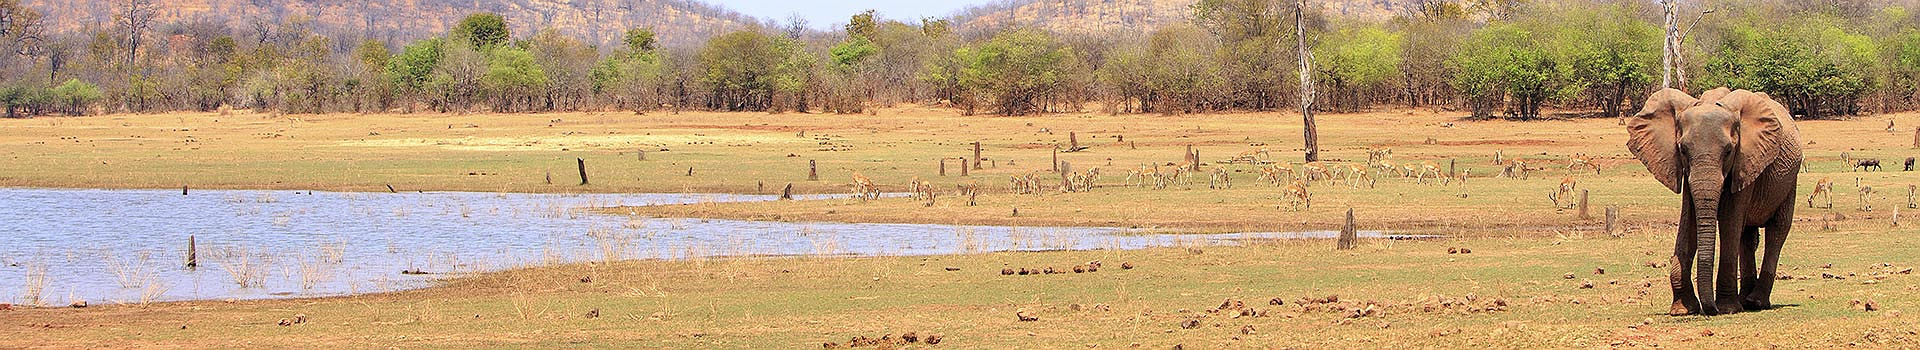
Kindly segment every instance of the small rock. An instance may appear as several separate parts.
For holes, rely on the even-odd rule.
[[[1594,288],[1594,285],[1592,281],[1588,280],[1589,281],[1583,281],[1580,287],[1582,289],[1590,289]]]
[[[1283,299],[1279,298],[1273,298],[1269,300],[1269,304],[1272,305],[1277,306],[1284,305],[1285,303]]]
[[[1037,316],[1030,313],[1026,311],[1018,311],[1016,314],[1018,321],[1029,322],[1038,320]]]
[[[1457,254],[1459,253],[1459,249],[1455,247],[1449,247],[1448,250],[1448,254]]]
[[[592,278],[591,276],[582,276],[578,279],[580,283],[591,283],[593,279]]]
[[[1180,322],[1180,327],[1183,329],[1194,329],[1199,327],[1201,323],[1198,319],[1190,319]]]
[[[1472,254],[1472,250],[1469,248],[1461,248],[1460,250],[1460,254]]]
[[[1603,275],[1606,273],[1604,269],[1605,268],[1596,267],[1594,271],[1595,276],[1596,275]]]
[[[841,345],[837,343],[833,342],[825,342],[821,344],[823,349],[840,349]]]
[[[1654,321],[1652,318],[1646,318],[1642,320],[1642,325],[1652,325]]]
[[[1069,310],[1074,311],[1082,311],[1083,307],[1079,304],[1075,303],[1069,305]]]
[[[1830,263],[1826,263],[1821,266],[1822,269],[1831,269],[1833,265]]]
[[[303,314],[296,314],[293,318],[293,324],[304,324],[307,320],[307,316]]]
[[[901,340],[907,343],[917,343],[920,339],[916,332],[907,332],[901,336]]]
[[[1240,334],[1247,335],[1251,335],[1256,333],[1256,328],[1252,325],[1244,325],[1240,330]]]
[[[293,325],[293,324],[292,320],[284,318],[283,318],[278,321],[277,325],[282,326],[289,326]]]
[[[960,268],[956,267],[944,267],[945,271],[950,271],[948,272],[955,271],[960,271]]]
[[[1011,268],[1003,268],[1000,273],[1002,275],[1013,275],[1015,274],[1015,270]]]
[[[590,318],[588,319],[596,318],[600,316],[600,310],[596,308],[590,310],[585,314],[585,318]]]
[[[1862,309],[1869,312],[1878,311],[1880,310],[1880,306],[1876,301],[1868,300],[1861,304]]]
[[[1701,331],[1701,336],[1705,337],[1709,337],[1714,336],[1715,333],[1710,329],[1706,329]]]
[[[1570,272],[1563,274],[1563,279],[1572,279],[1576,278],[1575,274]]]
[[[1072,268],[1073,273],[1085,273],[1087,270],[1085,266],[1077,265]]]
[[[88,307],[88,303],[85,300],[73,301],[69,306],[73,308],[84,308]]]
[[[1128,270],[1132,269],[1136,266],[1130,262],[1123,262],[1122,266],[1121,266],[1123,270]]]
[[[13,309],[12,304],[2,303],[0,303],[0,311],[10,311]]]

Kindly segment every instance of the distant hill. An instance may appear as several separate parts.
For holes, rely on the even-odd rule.
[[[1196,0],[1010,0],[963,10],[955,17],[955,21],[962,29],[977,29],[1013,26],[1032,26],[1065,33],[1085,33],[1147,31],[1169,24],[1190,21]],[[1376,20],[1387,19],[1413,6],[1419,0],[1314,0],[1308,2],[1308,6],[1318,6],[1334,17]]]
[[[512,30],[523,35],[547,28],[597,44],[615,43],[626,29],[651,26],[666,45],[697,43],[710,37],[757,22],[754,18],[720,7],[692,0],[152,0],[159,8],[159,24],[205,17],[226,22],[233,28],[243,29],[258,21],[276,23],[299,19],[312,19],[314,30],[324,33],[366,33],[376,38],[409,40],[443,32],[469,14],[479,12],[499,13],[507,17]],[[47,15],[48,22],[55,32],[110,26],[118,0],[23,0],[24,4]]]

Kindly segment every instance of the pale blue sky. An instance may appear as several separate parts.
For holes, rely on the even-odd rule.
[[[876,9],[883,18],[907,21],[925,17],[943,17],[970,6],[991,3],[993,0],[871,0],[867,1],[845,0],[708,0],[709,3],[719,5],[754,17],[784,22],[791,14],[798,14],[809,21],[810,26],[817,29],[829,29],[840,24],[844,24],[850,16],[867,9]]]

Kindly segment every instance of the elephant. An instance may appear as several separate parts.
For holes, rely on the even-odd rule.
[[[1792,224],[1797,179],[1802,163],[1802,151],[1796,126],[1788,109],[1765,94],[1722,87],[1695,98],[1680,90],[1664,89],[1653,93],[1640,111],[1628,120],[1628,148],[1659,182],[1682,197],[1680,223],[1669,271],[1675,301],[1668,312],[1672,315],[1716,315],[1771,308],[1770,296],[1777,273],[1778,259]],[[1756,264],[1754,251],[1764,229],[1764,257]],[[1695,272],[1689,284],[1689,268]]]

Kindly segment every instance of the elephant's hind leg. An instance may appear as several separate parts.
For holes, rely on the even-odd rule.
[[[1777,279],[1777,266],[1780,254],[1786,240],[1791,230],[1794,209],[1790,205],[1781,209],[1780,213],[1776,214],[1765,230],[1764,248],[1757,275],[1758,279],[1754,288],[1747,289],[1742,299],[1745,307],[1750,310],[1761,310],[1773,308],[1770,302],[1771,292]]]
[[[1758,285],[1760,277],[1757,273],[1756,257],[1755,255],[1760,235],[1760,227],[1749,227],[1742,230],[1739,237],[1741,242],[1737,257],[1739,265],[1739,280],[1738,291],[1741,296],[1749,295]],[[1751,306],[1743,304],[1746,309],[1752,310]]]

